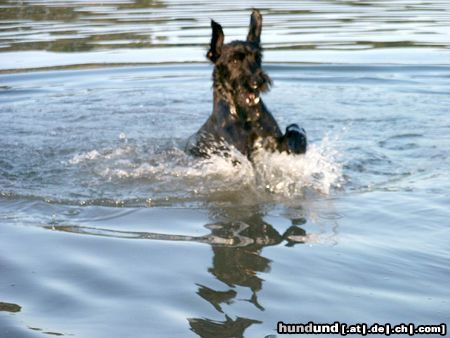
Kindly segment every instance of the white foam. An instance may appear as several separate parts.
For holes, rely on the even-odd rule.
[[[310,145],[306,154],[302,155],[289,155],[285,153],[273,153],[262,150],[258,150],[254,155],[252,162],[236,150],[227,151],[228,157],[221,154],[211,154],[209,159],[202,159],[194,158],[178,148],[173,148],[165,151],[145,153],[149,150],[140,150],[130,146],[120,147],[116,149],[100,151],[94,150],[74,156],[68,163],[75,164],[91,161],[93,172],[109,181],[128,180],[140,180],[144,184],[148,184],[149,193],[156,192],[170,195],[174,192],[205,195],[232,192],[239,194],[246,194],[253,198],[259,198],[263,194],[272,196],[287,197],[303,196],[306,190],[310,190],[328,195],[333,187],[339,187],[342,182],[342,167],[338,160],[338,153],[332,146],[327,136],[320,143]]]
[[[78,164],[86,161],[93,160],[101,156],[99,152],[97,150],[93,150],[91,151],[75,155],[72,159],[69,160],[69,163],[72,164]]]
[[[329,137],[325,137],[319,144],[310,145],[306,154],[300,155],[292,155],[285,153],[272,153],[261,150],[254,155],[255,171],[258,178],[258,183],[265,186],[268,191],[286,196],[302,195],[306,188],[325,194],[329,194],[332,187],[340,187],[343,180],[342,171],[342,166],[338,160],[339,153],[330,145]]]
[[[94,150],[74,155],[69,161],[70,164],[77,164],[90,161],[102,159],[111,159],[119,157],[125,154],[128,154],[133,151],[132,147],[122,147],[111,150],[99,152],[98,150]]]

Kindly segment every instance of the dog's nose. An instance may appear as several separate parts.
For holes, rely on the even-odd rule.
[[[260,86],[259,85],[257,81],[252,81],[251,84],[250,83],[252,89],[256,89]]]

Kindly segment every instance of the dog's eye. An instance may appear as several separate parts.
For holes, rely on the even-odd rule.
[[[237,53],[233,55],[232,61],[235,65],[236,64],[240,62],[245,59],[245,54],[243,53]]]

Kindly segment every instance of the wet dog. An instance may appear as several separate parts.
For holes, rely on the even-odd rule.
[[[211,20],[212,36],[207,58],[214,64],[213,77],[213,110],[211,115],[198,132],[191,137],[187,145],[187,151],[194,155],[207,157],[212,153],[223,153],[231,146],[235,148],[250,159],[254,151],[259,147],[272,151],[284,152],[295,154],[301,154],[306,152],[307,140],[305,131],[296,124],[289,125],[283,134],[274,118],[262,101],[260,94],[269,90],[272,81],[262,69],[262,51],[260,40],[262,25],[262,16],[259,11],[254,10],[251,15],[249,30],[246,41],[233,41],[224,45],[224,35],[221,25]]]

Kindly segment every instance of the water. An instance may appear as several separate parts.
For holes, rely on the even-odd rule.
[[[326,1],[235,3],[231,7],[221,3],[142,1],[36,1],[0,1],[0,338],[37,337],[52,335],[94,337],[282,337],[276,333],[277,321],[300,323],[314,322],[450,324],[449,264],[450,252],[449,208],[450,126],[449,4],[445,1],[348,2]],[[261,7],[264,19],[265,68],[276,84],[263,98],[282,128],[295,121],[306,128],[311,142],[307,155],[295,157],[261,152],[253,165],[237,153],[239,166],[217,156],[207,160],[192,159],[182,151],[185,140],[205,121],[211,110],[211,67],[204,60],[210,16],[223,24],[227,41],[245,36],[250,8]]]

